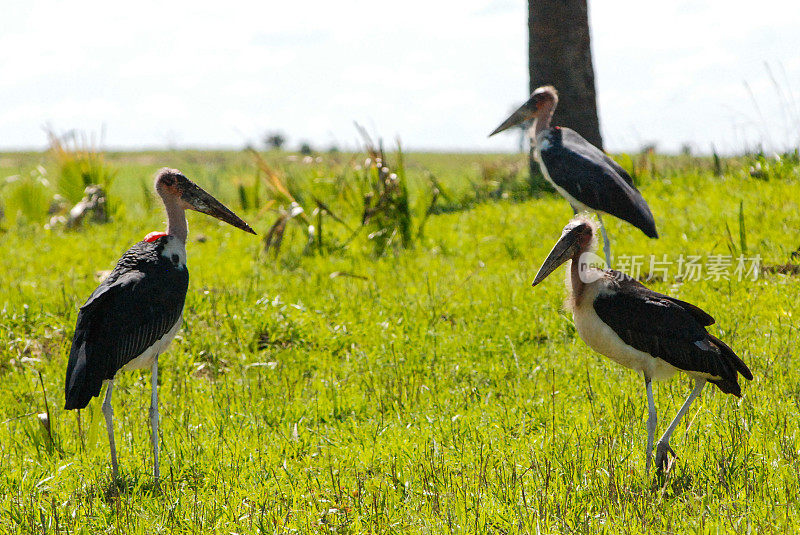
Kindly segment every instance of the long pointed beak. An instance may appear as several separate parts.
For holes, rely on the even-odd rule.
[[[578,229],[572,229],[563,235],[554,246],[537,273],[531,286],[536,286],[562,264],[574,256],[579,249],[579,243],[578,239],[580,234]]]
[[[534,116],[536,111],[536,107],[533,99],[529,99],[526,103],[521,106],[515,111],[500,125],[487,137],[489,137],[515,126]]]
[[[181,192],[181,199],[188,205],[187,208],[209,215],[229,224],[244,231],[256,235],[255,231],[243,220],[211,195],[191,181],[188,181]]]

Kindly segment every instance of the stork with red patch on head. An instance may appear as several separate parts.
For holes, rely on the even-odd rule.
[[[80,310],[70,352],[65,384],[65,409],[80,409],[85,407],[94,396],[99,396],[103,383],[108,384],[102,408],[106,420],[111,452],[112,471],[115,481],[118,477],[111,398],[115,375],[122,369],[151,368],[152,382],[150,417],[152,432],[151,436],[154,458],[154,478],[159,479],[157,389],[158,355],[165,350],[180,327],[188,282],[185,245],[188,233],[185,210],[194,210],[210,215],[249,233],[255,234],[251,227],[216,199],[175,169],[163,168],[157,174],[154,187],[162,200],[167,214],[167,232],[152,232],[125,253],[110,274],[91,295]]]

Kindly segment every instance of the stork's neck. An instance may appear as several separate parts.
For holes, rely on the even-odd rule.
[[[572,294],[572,298],[575,306],[579,306],[582,300],[585,288],[585,284],[581,278],[580,273],[580,254],[576,254],[571,260],[571,263],[569,273],[570,283]]]
[[[531,136],[535,140],[540,133],[550,127],[551,120],[556,106],[556,101],[553,100],[549,101],[545,101],[541,106],[533,122]]]
[[[551,116],[551,114],[540,118],[541,117],[535,117],[533,123],[528,131],[528,135],[532,147],[534,148],[539,144],[538,138],[541,133],[549,128]]]
[[[168,235],[174,236],[185,244],[188,234],[188,226],[184,208],[179,205],[174,196],[162,196],[163,201],[167,215],[167,227],[166,231]]]

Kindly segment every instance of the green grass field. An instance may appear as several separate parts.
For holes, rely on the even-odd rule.
[[[573,212],[558,196],[485,195],[473,184],[484,184],[491,165],[528,171],[522,157],[494,155],[407,155],[406,164],[414,213],[425,209],[425,176],[433,172],[448,194],[411,248],[392,247],[377,257],[364,231],[347,248],[307,252],[301,227],[290,224],[279,257],[264,252],[262,239],[276,215],[262,207],[242,211],[235,184],[254,184],[256,168],[248,154],[187,152],[107,154],[118,171],[112,192],[121,202],[114,222],[73,231],[0,221],[0,349],[0,524],[2,533],[630,533],[792,533],[800,521],[800,372],[795,362],[800,348],[800,277],[768,271],[754,280],[732,280],[675,280],[676,267],[647,285],[701,306],[718,320],[710,330],[738,352],[755,374],[740,400],[707,386],[671,440],[679,457],[668,475],[645,474],[646,400],[642,378],[590,350],[576,335],[571,316],[564,312],[563,268],[534,290],[529,283]],[[197,213],[188,213],[190,285],[181,332],[160,360],[161,488],[153,487],[148,419],[149,373],[131,372],[119,376],[114,396],[116,436],[123,485],[112,484],[107,441],[98,398],[81,415],[83,434],[78,431],[76,412],[62,410],[64,373],[78,308],[97,285],[96,272],[111,269],[123,251],[150,231],[163,229],[163,212],[144,195],[162,165],[176,166],[247,219],[261,236],[256,238]],[[711,161],[674,158],[656,161],[639,184],[655,215],[661,239],[650,240],[628,224],[605,217],[614,255],[654,255],[674,261],[681,255],[759,255],[766,266],[786,265],[800,245],[800,166],[788,163],[765,180],[751,178],[746,160],[726,161],[723,176],[714,176]],[[269,156],[286,176],[319,184],[352,165],[354,160],[282,163],[285,155]],[[690,391],[690,381],[681,375],[654,386],[661,433]],[[57,170],[45,154],[1,154],[0,176],[27,175],[41,162],[52,180]],[[349,232],[328,221],[326,239],[343,244]],[[50,435],[36,415],[50,411]],[[740,236],[740,202],[745,236]]]

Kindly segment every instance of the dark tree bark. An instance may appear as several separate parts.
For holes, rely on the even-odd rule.
[[[590,41],[587,0],[529,0],[529,58],[530,92],[541,85],[553,85],[559,93],[559,103],[551,124],[572,128],[593,144],[602,149],[602,139],[599,128]]]

